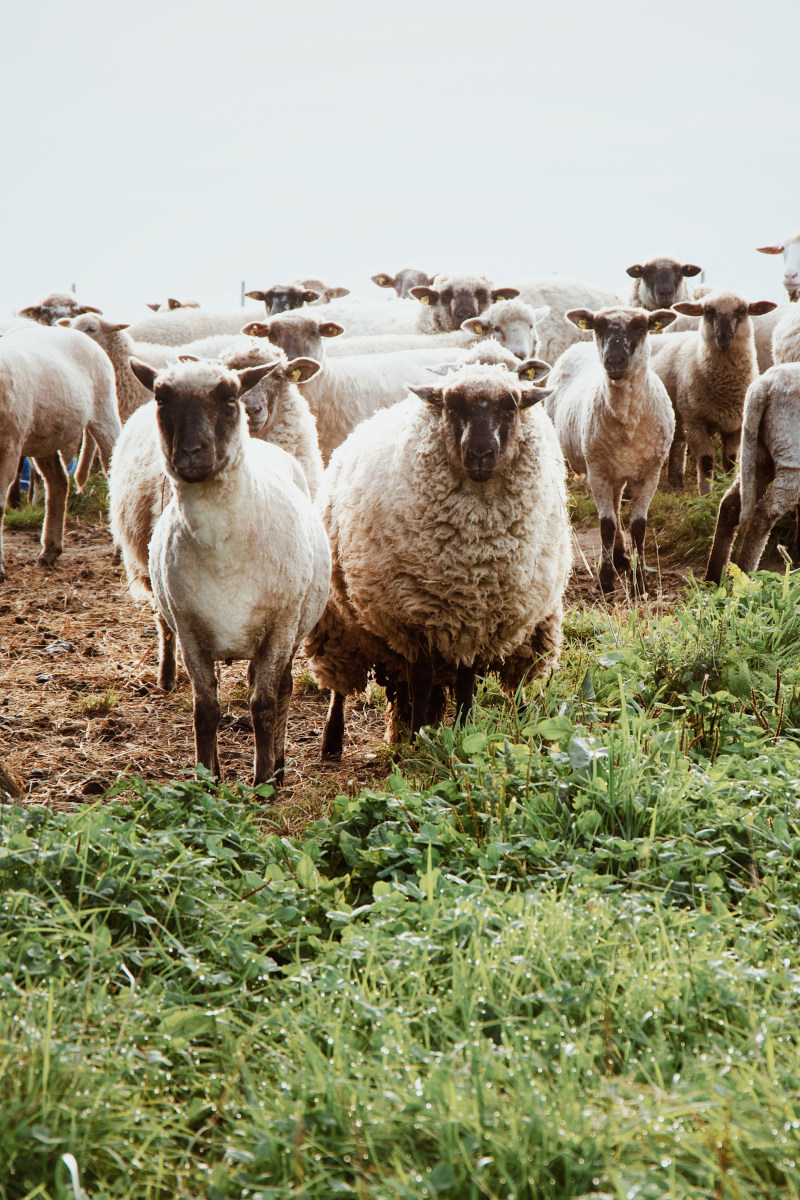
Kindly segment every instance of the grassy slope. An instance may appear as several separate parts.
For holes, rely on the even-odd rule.
[[[116,803],[67,815],[0,809],[0,1197],[72,1196],[64,1153],[74,1154],[88,1196],[249,1198],[553,1197],[800,1197],[799,957],[800,911],[800,578],[763,575],[718,589],[697,589],[677,614],[663,618],[572,612],[563,668],[514,708],[487,682],[471,728],[442,729],[404,750],[387,789],[340,801],[296,843],[269,834],[257,800],[188,781],[161,790],[128,783]]]

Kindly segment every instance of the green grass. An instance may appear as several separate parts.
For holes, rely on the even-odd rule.
[[[70,477],[70,491],[68,501],[68,522],[78,518],[97,520],[108,512],[108,487],[106,478],[101,471],[96,471],[87,481],[82,492],[78,493],[75,488],[74,479]],[[4,523],[6,528],[13,529],[40,528],[44,519],[44,503],[32,505],[24,501],[19,509],[6,509]]]
[[[335,800],[331,814],[294,840],[269,833],[268,790],[214,788],[204,774],[162,788],[125,780],[107,805],[59,815],[39,808],[0,810],[0,1182],[1,1200],[72,1197],[64,1154],[74,1155],[87,1196],[227,1200],[472,1198],[765,1200],[800,1195],[800,577],[762,574],[717,588],[696,586],[673,616],[569,613],[563,666],[512,703],[487,679],[467,728],[431,730],[402,750],[386,786]]]

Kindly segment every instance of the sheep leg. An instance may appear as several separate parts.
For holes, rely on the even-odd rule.
[[[38,469],[44,477],[46,490],[45,511],[42,538],[43,549],[38,559],[38,564],[43,567],[51,566],[62,552],[69,484],[69,477],[59,454],[43,456],[34,460]]]
[[[404,727],[408,727],[411,722],[411,713],[409,687],[406,679],[389,679],[386,686],[387,701],[385,741],[391,745],[400,741]]]
[[[622,499],[625,488],[624,483],[614,487],[614,501],[616,513],[616,527],[614,541],[613,561],[615,570],[620,574],[627,573],[632,565],[626,551],[622,523],[620,514]]]
[[[706,569],[705,579],[716,584],[720,583],[729,559],[740,518],[741,504],[740,481],[738,477],[721,499],[710,553]]]
[[[683,489],[684,483],[687,445],[683,430],[682,422],[676,414],[675,434],[669,451],[667,476],[669,485],[677,490]]]
[[[646,595],[648,590],[646,576],[645,551],[645,537],[649,507],[658,485],[660,472],[656,471],[651,477],[631,484],[632,499],[631,518],[631,536],[636,553],[636,566],[634,580],[634,590],[641,596]]]
[[[727,472],[731,470],[739,456],[739,451],[741,436],[741,429],[731,432],[722,434],[723,440],[722,467],[723,471]]]
[[[757,570],[770,533],[777,520],[800,501],[800,470],[779,470],[772,485],[757,503],[753,515],[746,528],[741,549],[738,556],[738,565],[747,573]]]
[[[284,780],[285,760],[285,749],[289,710],[293,688],[292,665],[295,649],[286,666],[279,683],[278,696],[278,709],[274,737],[274,749],[275,753],[274,770],[274,778],[276,785],[282,784]]]
[[[604,595],[613,594],[615,584],[614,555],[617,533],[617,516],[621,493],[621,483],[618,488],[616,496],[612,484],[606,479],[589,469],[587,473],[589,485],[599,514],[602,549],[599,584]]]
[[[698,495],[707,495],[710,491],[714,465],[714,444],[712,435],[707,426],[703,424],[696,423],[686,429],[688,445],[696,461]]]
[[[321,756],[323,760],[340,759],[343,751],[343,741],[345,726],[345,694],[332,691],[329,707],[324,727],[323,734]]]
[[[20,458],[19,464],[14,481],[8,493],[7,503],[9,508],[19,508],[21,505],[21,477],[24,459]]]
[[[251,662],[251,675],[253,690],[250,706],[255,738],[254,773],[254,786],[266,782],[276,776],[276,771],[282,772],[285,741],[285,727],[292,687],[291,672],[293,649],[286,651],[285,646],[275,646],[274,636],[270,636],[271,645],[263,648],[259,656]]]
[[[166,692],[172,691],[175,687],[177,672],[176,641],[175,634],[160,612],[156,612],[156,624],[158,636],[158,643],[159,657],[157,683],[160,689]]]
[[[464,724],[470,715],[473,702],[475,678],[476,672],[474,665],[460,664],[457,669],[455,688],[455,700],[456,706],[455,725]]]
[[[412,706],[411,733],[416,733],[425,725],[429,723],[429,711],[434,673],[432,660],[429,656],[421,655],[410,667],[410,683]]]
[[[5,579],[3,543],[2,538],[7,496],[12,485],[18,468],[18,454],[7,452],[0,452],[0,583]]]
[[[195,761],[209,770],[218,778],[220,773],[217,743],[217,734],[220,717],[220,707],[218,697],[218,683],[214,660],[202,647],[192,631],[184,628],[180,632],[180,640],[183,659],[192,684],[194,707]]]

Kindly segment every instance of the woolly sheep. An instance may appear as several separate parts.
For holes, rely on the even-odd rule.
[[[381,288],[392,288],[396,293],[398,298],[405,299],[410,297],[412,287],[417,286],[425,286],[429,287],[433,285],[434,276],[419,270],[406,267],[393,276],[386,273],[380,273],[371,277],[371,281]]]
[[[220,334],[237,335],[245,323],[263,316],[263,306],[251,305],[236,309],[221,310],[182,307],[171,311],[158,313],[130,325],[127,332],[134,341],[167,346],[183,346],[198,339]]]
[[[266,307],[266,315],[271,316],[288,311],[292,311],[319,301],[321,295],[318,291],[301,284],[294,283],[285,285],[276,284],[267,289],[261,290],[253,290],[245,293],[247,297],[263,302]]]
[[[89,339],[74,331],[32,325],[0,339],[0,580],[5,578],[2,539],[2,527],[7,495],[23,455],[32,458],[46,481],[46,503],[39,565],[50,566],[62,552],[68,488],[68,478],[59,451],[73,451],[85,434],[90,434],[98,446],[104,469],[108,468],[112,447],[121,430],[117,413],[113,370],[107,356]],[[84,452],[75,479],[80,489],[89,470]]]
[[[324,611],[330,580],[330,554],[321,522],[311,503],[299,464],[278,447],[249,438],[242,395],[270,369],[265,365],[234,372],[217,363],[190,360],[159,370],[134,359],[131,365],[141,382],[154,392],[162,461],[171,483],[172,497],[157,521],[149,545],[148,566],[162,649],[159,677],[162,687],[175,683],[175,637],[193,688],[196,761],[219,776],[217,735],[220,713],[215,663],[227,659],[248,659],[252,695],[250,706],[255,736],[254,784],[282,780],[294,653]],[[115,488],[121,479],[111,472]]]
[[[778,306],[770,312],[752,317],[752,322],[758,370],[761,374],[773,365],[773,337],[775,328],[783,316],[794,311],[789,304]],[[668,336],[700,329],[700,320],[695,316],[679,315],[676,321],[665,331]],[[694,287],[694,300],[701,300],[715,289],[705,285]]]
[[[323,315],[326,320],[333,321],[342,326],[345,338],[395,334],[418,334],[419,303],[414,299],[368,302],[354,296],[349,296],[343,300],[334,301],[325,307]]]
[[[772,337],[773,357],[775,364],[800,362],[800,305],[793,307],[786,306],[778,311],[780,319],[776,322]]]
[[[593,330],[595,345],[576,344],[566,350],[550,374],[545,409],[553,421],[565,458],[575,472],[586,475],[600,518],[602,552],[599,582],[605,595],[614,592],[614,573],[630,571],[620,519],[620,506],[626,483],[632,496],[631,535],[637,556],[634,586],[641,595],[647,591],[644,549],[647,514],[672,442],[675,422],[669,395],[656,374],[649,367],[650,348],[648,333],[675,320],[674,312],[615,306],[593,312],[584,309],[572,310],[566,316],[580,328]]]
[[[685,280],[701,274],[702,268],[696,265],[683,263],[678,259],[671,256],[660,256],[628,267],[626,272],[633,280],[628,302],[631,307],[638,307],[651,311],[670,308],[676,302],[697,299],[695,290],[688,287]]]
[[[326,357],[323,340],[339,335],[342,329],[337,323],[320,320],[306,309],[281,314],[264,322],[254,322],[244,328],[249,336],[264,337],[285,351],[289,358],[308,357],[322,364],[320,372],[305,385],[304,396],[316,420],[321,454],[326,464],[332,452],[358,424],[380,409],[394,404],[406,396],[406,383],[427,382],[426,367],[437,364],[450,354],[454,359],[460,351],[423,350],[331,360]]]
[[[423,306],[418,318],[418,331],[427,334],[454,332],[462,327],[466,320],[480,316],[488,306],[499,300],[511,299],[519,295],[515,287],[494,287],[486,275],[457,274],[452,272],[436,274],[432,286],[414,286],[410,292]]]
[[[800,364],[786,363],[774,366],[752,383],[745,398],[739,475],[721,500],[714,537],[706,572],[706,579],[719,583],[728,561],[738,525],[744,526],[744,537],[737,560],[742,570],[749,572],[757,570],[770,532],[778,519],[800,503]]]
[[[751,316],[770,312],[777,306],[771,301],[748,302],[737,292],[715,289],[701,300],[676,303],[675,312],[702,317],[699,330],[662,338],[652,346],[652,366],[667,388],[676,414],[675,436],[669,458],[668,478],[672,486],[680,488],[683,484],[687,443],[696,460],[699,494],[708,494],[714,459],[714,433],[721,433],[723,443],[723,470],[729,470],[738,450],[745,393],[758,372]]]
[[[787,291],[790,302],[796,302],[800,297],[800,233],[796,233],[783,242],[757,248],[758,252],[773,255],[782,254],[784,261],[783,285]]]
[[[585,308],[595,311],[605,307],[619,306],[619,300],[615,293],[574,278],[558,276],[542,276],[515,282],[519,290],[519,299],[535,308],[545,305],[549,306],[549,314],[537,326],[538,349],[537,354],[548,362],[555,364],[562,353],[576,342],[589,340],[588,332],[580,330],[566,319],[565,313],[570,309]]]
[[[557,655],[561,640],[562,600],[571,561],[563,459],[551,424],[537,402],[546,394],[501,366],[470,364],[451,374],[437,386],[412,387],[415,396],[363,423],[334,454],[323,481],[320,506],[331,543],[334,566],[330,601],[306,648],[313,674],[333,695],[323,738],[323,757],[338,757],[343,747],[345,695],[364,688],[370,666],[388,683],[387,694],[399,708],[410,687],[412,731],[431,720],[432,688],[454,681],[458,720],[470,712],[476,671],[491,663],[514,660],[514,671],[503,680],[510,687],[524,673],[542,673]]]

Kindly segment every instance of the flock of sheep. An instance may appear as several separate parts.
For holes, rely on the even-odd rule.
[[[494,669],[507,689],[550,668],[559,652],[565,590],[572,560],[565,465],[586,476],[601,519],[600,588],[608,596],[626,572],[636,593],[647,594],[644,542],[648,509],[666,464],[669,486],[682,487],[687,446],[695,459],[699,492],[708,492],[719,434],[724,469],[740,459],[738,475],[722,501],[706,574],[720,580],[740,524],[745,528],[739,565],[756,568],[773,524],[800,500],[800,307],[800,236],[762,251],[784,255],[784,282],[791,303],[750,302],[735,291],[688,283],[701,269],[664,256],[631,266],[632,292],[625,298],[575,279],[543,277],[496,287],[486,276],[406,270],[372,277],[397,297],[375,304],[310,279],[247,294],[259,305],[227,311],[171,300],[135,325],[117,323],[60,292],[22,310],[0,336],[0,580],[4,579],[2,524],[7,494],[13,503],[23,455],[32,459],[47,488],[40,563],[51,566],[62,550],[68,483],[64,462],[81,447],[75,482],[84,484],[97,451],[109,478],[111,532],[133,592],[153,606],[159,640],[158,686],[175,687],[178,645],[193,687],[196,760],[218,774],[218,661],[248,659],[257,783],[282,779],[294,656],[302,644],[315,678],[332,694],[321,747],[324,758],[343,753],[346,695],[363,689],[371,672],[386,689],[389,739],[442,719],[451,693],[459,720],[470,712],[476,673]],[[631,556],[619,521],[623,493],[631,498]]]

